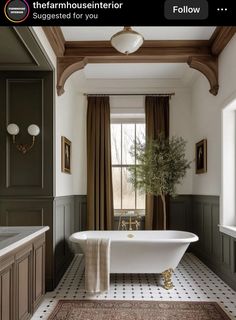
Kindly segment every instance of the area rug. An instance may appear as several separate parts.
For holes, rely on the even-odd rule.
[[[228,320],[230,319],[217,303],[213,302],[189,302],[173,301],[169,302],[153,301],[125,301],[103,300],[60,300],[52,313],[47,320]]]

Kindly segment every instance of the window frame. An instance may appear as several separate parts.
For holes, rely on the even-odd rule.
[[[136,153],[136,125],[139,124],[144,124],[145,126],[145,117],[143,114],[143,117],[124,117],[126,118],[121,117],[117,117],[111,118],[111,125],[113,124],[117,124],[121,125],[121,164],[112,164],[111,166],[115,168],[121,168],[120,172],[121,178],[120,182],[121,184],[121,209],[114,209],[114,214],[117,215],[121,215],[119,214],[125,215],[126,212],[129,216],[129,212],[133,212],[138,215],[144,216],[146,211],[146,200],[145,203],[145,208],[143,209],[137,209],[137,195],[138,191],[139,190],[135,189],[135,208],[131,209],[126,209],[122,208],[122,199],[123,194],[122,181],[123,181],[122,176],[122,170],[123,168],[127,168],[133,166],[137,166],[136,161],[136,155],[135,158],[135,163],[133,164],[122,164],[123,154],[122,141],[123,143],[123,124],[133,124],[135,127],[135,133],[134,131],[135,139],[135,155]]]

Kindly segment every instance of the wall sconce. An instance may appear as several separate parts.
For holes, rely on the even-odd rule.
[[[37,125],[33,124],[29,125],[28,130],[27,128],[29,135],[33,136],[32,137],[32,143],[30,144],[16,144],[16,136],[19,132],[20,131],[18,125],[13,123],[12,123],[7,126],[7,132],[12,136],[12,140],[13,144],[15,144],[18,151],[19,151],[23,154],[25,154],[30,150],[31,150],[34,145],[35,141],[35,137],[40,134],[40,129]]]

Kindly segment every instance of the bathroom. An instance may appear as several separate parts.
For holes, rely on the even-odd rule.
[[[236,319],[236,242],[235,193],[235,157],[236,61],[236,39],[235,30],[211,27],[165,27],[134,27],[148,41],[172,40],[178,49],[178,41],[192,41],[191,52],[213,50],[214,56],[218,56],[217,65],[204,63],[195,57],[190,61],[186,55],[179,57],[176,52],[171,56],[153,58],[152,53],[142,58],[142,53],[132,61],[126,56],[117,64],[116,55],[111,63],[103,52],[102,43],[122,28],[116,27],[13,27],[1,27],[0,33],[1,43],[0,79],[1,83],[0,100],[0,146],[2,151],[0,157],[0,227],[47,226],[45,248],[46,252],[45,281],[46,294],[33,316],[30,309],[27,316],[33,319],[48,319],[58,300],[64,300],[187,301],[216,301],[232,319]],[[177,186],[177,197],[171,197],[168,201],[168,214],[167,229],[194,233],[200,239],[190,245],[173,275],[174,289],[164,290],[159,273],[111,273],[110,290],[92,297],[84,288],[84,261],[80,247],[69,240],[72,233],[86,231],[90,220],[89,230],[109,230],[108,223],[113,224],[114,231],[123,229],[132,234],[136,229],[145,230],[147,218],[145,195],[133,191],[115,172],[122,172],[128,165],[129,154],[125,155],[126,163],[111,163],[113,178],[117,183],[113,191],[114,217],[95,220],[87,215],[92,202],[88,200],[88,165],[93,167],[87,156],[87,110],[89,97],[109,97],[111,129],[111,142],[118,141],[122,130],[145,131],[145,106],[146,96],[164,96],[168,97],[169,107],[169,136],[180,136],[186,141],[185,156],[191,164],[182,181]],[[34,136],[34,144],[25,154],[15,148],[23,143],[28,149],[32,141],[27,129],[32,124],[37,124],[40,132]],[[203,141],[205,160],[201,173],[196,169],[196,151],[198,143]],[[20,132],[13,137],[6,129],[10,123],[16,123]],[[97,54],[99,58],[83,63],[79,50],[90,56]],[[86,47],[86,41],[101,41],[101,47]],[[227,40],[223,45],[216,36],[224,32]],[[84,48],[79,49],[74,42],[80,42]],[[122,151],[130,149],[125,145],[121,145]],[[162,228],[149,226],[148,230]],[[69,153],[69,160],[64,158]]]

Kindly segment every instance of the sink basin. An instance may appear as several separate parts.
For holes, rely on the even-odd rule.
[[[17,235],[19,234],[17,233],[3,233],[1,234],[0,235],[0,242],[5,240],[9,240],[8,239]]]

